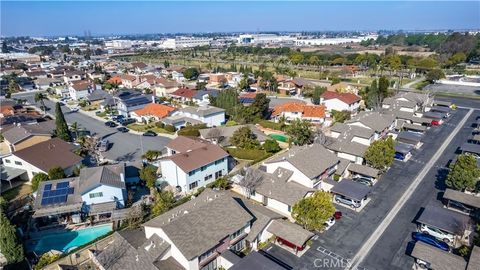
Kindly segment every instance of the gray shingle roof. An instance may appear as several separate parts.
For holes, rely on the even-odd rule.
[[[239,262],[231,267],[230,270],[253,270],[251,269],[260,270],[285,270],[288,268],[285,268],[276,263],[272,260],[263,255],[258,252],[255,251],[250,253]]]
[[[460,213],[440,207],[434,206],[427,206],[424,210],[421,215],[416,221],[420,223],[429,225],[451,233],[457,235],[463,235],[464,231],[467,227],[470,222],[470,217]]]
[[[432,264],[430,266],[431,269],[440,270],[450,270],[454,269],[461,270],[465,269],[467,264],[465,260],[461,257],[448,252],[444,251],[432,246],[418,241],[416,242],[411,254],[413,257]]]
[[[235,131],[242,127],[249,127],[253,134],[255,134],[258,140],[261,142],[265,141],[268,137],[254,125],[252,124],[247,124],[249,125],[244,125],[230,126],[211,128],[203,129],[199,130],[201,137],[205,139],[215,139],[220,138],[218,144],[222,145],[223,146],[229,146],[230,142],[229,141]],[[211,132],[214,128],[215,129],[219,131],[217,137],[215,138],[212,137]]]
[[[285,220],[274,220],[271,224],[266,230],[276,236],[288,241],[294,244],[299,247],[303,246],[314,234],[311,232],[302,228],[302,227],[298,225]]]
[[[474,245],[471,253],[470,256],[467,268],[467,270],[476,270],[480,269],[480,247],[475,245]]]
[[[480,209],[480,197],[478,196],[467,194],[466,193],[447,188],[443,196],[444,199],[452,200],[466,205],[475,207]]]
[[[468,143],[464,143],[461,147],[461,150],[464,152],[479,154],[480,154],[480,144],[476,144],[470,143],[466,142]]]
[[[51,136],[55,128],[55,124],[53,120],[41,122],[35,124],[16,126],[4,132],[3,135],[4,137],[9,143],[14,144],[18,143],[32,136],[38,135]]]
[[[391,125],[395,118],[391,115],[386,114],[382,114],[379,112],[370,112],[362,111],[353,118],[345,123],[349,125],[359,122],[368,127],[374,130],[378,133],[383,131],[383,130]]]
[[[220,243],[221,240],[244,227],[254,218],[234,200],[228,192],[214,191],[208,188],[198,197],[167,212],[145,223],[144,226],[161,228],[185,257],[189,259],[199,256]]]
[[[316,191],[315,189],[311,189],[304,186],[294,181],[286,181],[292,176],[293,172],[283,168],[279,167],[271,174],[259,171],[263,177],[261,184],[255,189],[257,193],[261,194],[269,198],[275,199],[288,205],[293,206],[297,202],[305,197],[308,193]]]
[[[399,133],[396,140],[405,143],[412,144],[416,144],[420,142],[423,138],[424,136],[423,134],[407,131],[403,131]]]
[[[326,144],[325,147],[333,151],[337,152],[350,154],[355,156],[362,157],[364,156],[365,152],[368,148],[368,146],[355,142],[350,142],[337,140],[333,140],[332,142]]]
[[[357,164],[353,163],[348,166],[348,170],[352,172],[357,173],[368,176],[376,178],[378,177],[379,172],[378,170],[365,165]]]
[[[427,127],[425,126],[413,124],[408,123],[404,123],[403,126],[404,129],[408,129],[412,130],[419,131],[423,132],[426,131]]]
[[[122,181],[121,175],[125,176],[125,166],[122,162],[121,164],[100,166],[99,167],[81,168],[79,179],[80,179],[80,191],[82,194],[100,185],[105,185],[125,189],[125,183],[126,182]]]
[[[311,179],[315,178],[322,174],[326,170],[331,167],[337,164],[339,161],[336,155],[327,150],[325,147],[319,144],[314,144],[301,147],[296,147],[292,148],[288,151],[279,155],[274,159],[266,163],[272,163],[284,161],[284,160],[289,162],[304,174]]]
[[[179,111],[196,115],[203,117],[219,113],[225,112],[225,109],[215,107],[211,106],[201,106],[199,107],[188,107],[180,109]]]

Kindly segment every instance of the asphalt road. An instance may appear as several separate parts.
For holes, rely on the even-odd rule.
[[[431,170],[427,174],[422,182],[418,187],[411,197],[397,215],[374,246],[370,253],[361,265],[368,269],[409,269],[413,263],[413,259],[409,255],[413,246],[411,240],[411,233],[416,230],[416,225],[415,221],[423,208],[428,205],[435,205],[442,206],[441,199],[445,190],[445,178],[448,171],[445,169],[454,158],[458,149],[468,138],[473,130],[472,125],[475,121],[476,117],[480,117],[480,110],[475,110],[459,132],[449,144],[442,155]]]
[[[397,160],[374,187],[370,196],[371,200],[359,214],[337,205],[337,208],[343,212],[343,217],[328,231],[319,235],[318,239],[314,241],[312,246],[300,259],[289,256],[275,248],[270,249],[269,253],[288,263],[295,269],[315,269],[315,263],[336,260],[334,257],[350,261],[399,199],[414,179],[461,120],[466,115],[467,110],[459,109],[440,127],[434,127],[428,130],[423,146],[418,150],[414,151],[412,159],[405,163]],[[410,269],[413,264],[413,260],[405,254],[404,242],[408,240],[415,227],[412,222],[419,209],[431,200],[435,201],[437,192],[435,184],[438,168],[446,164],[453,156],[443,155],[437,163],[420,184],[405,206],[400,211],[379,241],[374,246],[371,252],[360,266],[369,269]],[[463,128],[454,138],[452,142],[444,152],[454,154],[456,148],[467,138],[469,130]],[[341,269],[345,267],[335,267],[331,265],[326,269]],[[479,114],[475,112],[471,118]],[[405,220],[405,213],[408,217]],[[394,245],[398,245],[395,250]]]
[[[64,114],[66,121],[70,124],[77,122],[80,129],[84,128],[88,130],[92,133],[96,133],[100,136],[107,138],[111,145],[110,149],[103,153],[104,157],[111,160],[124,161],[136,161],[141,159],[142,153],[148,150],[162,150],[166,144],[171,140],[165,137],[145,137],[140,135],[129,133],[122,133],[117,131],[116,128],[112,128],[105,126],[103,122],[79,112],[71,112],[66,106],[62,106],[62,110]],[[38,107],[41,104],[36,104],[34,100],[34,93],[21,93],[12,97],[26,99],[29,103]],[[49,100],[45,100],[45,105],[51,109],[48,112],[54,115],[55,103]]]

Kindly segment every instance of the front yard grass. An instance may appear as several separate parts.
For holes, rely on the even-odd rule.
[[[254,164],[259,162],[271,156],[272,156],[272,154],[265,151],[266,150],[260,149],[251,149],[231,148],[225,148],[224,150],[228,152],[231,156],[237,159],[249,160],[253,161],[250,163]]]
[[[145,132],[149,130],[157,133],[172,134],[174,134],[174,132],[170,132],[168,131],[163,128],[158,127],[153,123],[147,124],[143,124],[133,123],[128,125],[127,124],[127,128],[139,132]]]
[[[16,187],[1,193],[1,195],[5,200],[10,202],[11,201],[15,199],[31,193],[32,193],[32,186],[27,184],[23,184]]]

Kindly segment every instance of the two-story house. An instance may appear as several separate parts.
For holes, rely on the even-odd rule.
[[[219,178],[228,174],[228,153],[218,146],[201,139],[180,136],[166,144],[167,156],[160,160],[160,165],[162,173],[162,179],[172,186],[185,192],[191,192],[198,188],[206,185],[214,181]]]
[[[338,111],[348,111],[352,113],[356,113],[360,105],[361,97],[351,93],[341,93],[329,91],[325,91],[321,96],[320,103],[324,105],[329,112],[333,110]]]
[[[115,202],[118,208],[122,208],[125,207],[127,195],[125,181],[125,165],[121,163],[114,165],[108,165],[97,167],[82,168],[80,171],[79,180],[79,191],[83,201],[88,206],[113,202]]]
[[[37,123],[26,125],[17,125],[7,130],[3,133],[4,141],[0,145],[2,149],[2,153],[18,151],[44,141],[50,140],[53,134],[55,127],[54,121],[45,121]]]
[[[74,100],[78,100],[87,98],[87,97],[94,89],[94,87],[92,83],[88,81],[84,81],[82,80],[80,81],[76,81],[70,84],[68,88],[69,94],[70,97]]]
[[[321,105],[307,105],[303,103],[299,102],[290,102],[282,104],[275,106],[273,111],[272,116],[275,121],[278,121],[282,118],[289,122],[299,119],[308,121],[314,124],[320,124],[324,123],[326,116],[325,111],[325,107]]]
[[[148,95],[143,95],[137,91],[131,90],[123,90],[114,97],[114,101],[116,105],[117,110],[119,114],[125,117],[129,117],[131,112],[140,109],[144,108],[147,104],[152,103],[152,96]]]

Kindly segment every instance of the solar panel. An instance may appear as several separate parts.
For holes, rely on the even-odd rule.
[[[57,183],[56,186],[57,189],[67,188],[69,186],[69,182],[59,182],[61,183]]]
[[[66,202],[68,198],[68,194],[72,194],[74,193],[74,189],[73,187],[69,188],[69,182],[60,182],[55,185],[55,189],[53,191],[52,188],[52,184],[49,184],[45,185],[42,199],[41,204],[42,205],[57,204]]]
[[[70,189],[69,187],[69,191],[68,194],[73,194],[74,193],[74,189],[72,186]]]
[[[52,186],[52,184],[47,184],[44,186],[44,190],[51,190]]]

